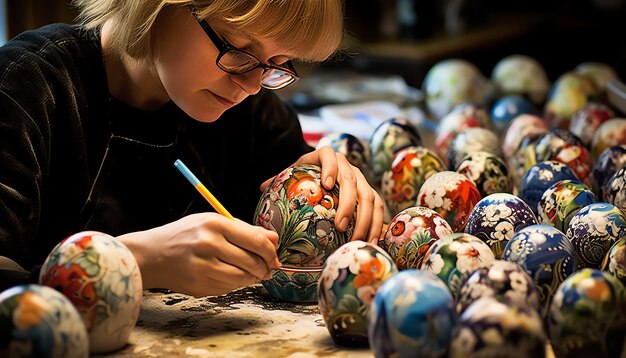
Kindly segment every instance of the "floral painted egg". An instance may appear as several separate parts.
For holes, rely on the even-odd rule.
[[[448,149],[448,170],[455,170],[462,159],[469,154],[479,151],[483,151],[491,153],[497,156],[502,157],[501,149],[497,135],[492,131],[488,129],[479,127],[465,129],[458,133],[451,142]]]
[[[461,287],[456,306],[457,312],[462,313],[469,305],[482,297],[494,297],[499,301],[511,305],[522,307],[529,307],[539,312],[541,303],[539,292],[533,279],[518,265],[509,261],[499,260],[494,260],[489,266],[480,268],[471,273]]]
[[[391,168],[383,173],[381,184],[382,195],[391,217],[392,216],[407,208],[415,205],[418,193],[424,182],[434,174],[446,170],[443,162],[436,153],[422,146],[412,146],[403,149],[397,152],[392,159]]]
[[[129,249],[111,236],[104,233],[93,231],[83,231],[70,236],[58,244],[47,257],[40,271],[39,284],[55,288],[64,294],[78,310],[89,334],[89,348],[91,353],[101,353],[114,351],[126,345],[131,332],[136,324],[142,300],[142,281],[138,265]]]
[[[584,145],[568,144],[561,148],[558,153],[553,157],[546,160],[555,160],[567,165],[572,169],[577,178],[587,186],[591,187],[593,182],[591,172],[592,161],[588,150]]]
[[[255,212],[253,223],[278,233],[279,237],[277,250],[278,258],[283,265],[295,267],[321,267],[328,256],[339,247],[351,239],[354,222],[354,218],[350,223],[348,229],[344,232],[337,231],[334,221],[339,198],[339,188],[337,184],[329,191],[321,185],[321,170],[318,166],[305,164],[290,167],[282,171],[265,191],[260,199]]]
[[[580,211],[583,207],[596,202],[595,196],[587,186],[576,180],[563,180],[553,184],[545,191],[540,200],[537,207],[539,223],[552,225],[562,232],[566,231],[573,216]]]
[[[614,243],[605,257],[601,266],[601,269],[608,272],[618,278],[622,283],[626,285],[626,237],[623,237]]]
[[[50,287],[30,284],[11,287],[0,294],[0,331],[3,335],[0,339],[0,353],[6,357],[56,357],[60,358],[71,357],[83,358],[89,356],[89,338],[84,324],[79,313],[67,297]]]
[[[566,129],[555,128],[543,134],[535,143],[535,158],[537,162],[540,162],[553,159],[559,152],[569,144],[583,146],[582,142],[575,136]]]
[[[486,267],[496,258],[488,245],[478,238],[472,235],[463,233],[455,233],[444,236],[434,243],[426,254],[426,258],[422,263],[420,269],[432,272],[441,278],[448,286],[454,297],[457,296],[462,283],[472,272],[481,267]]]
[[[320,139],[316,147],[316,148],[320,148],[323,146],[329,146],[336,152],[344,154],[349,162],[358,168],[364,173],[366,177],[369,175],[369,171],[370,153],[367,144],[352,134],[339,132],[333,132],[325,135]]]
[[[597,157],[592,166],[592,191],[598,195],[598,199],[602,199],[606,201],[604,191],[604,187],[609,179],[623,166],[626,165],[626,144],[623,145],[613,146],[606,149]]]
[[[436,130],[434,145],[435,152],[447,163],[448,157],[449,144],[453,141],[457,134],[469,128],[475,128],[477,127],[488,128],[490,124],[490,119],[482,107],[476,107],[469,104],[462,103],[454,107],[451,112],[445,115],[441,120]]]
[[[578,180],[570,167],[557,161],[544,161],[536,164],[530,168],[522,178],[520,184],[519,195],[530,207],[537,216],[537,206],[544,192],[555,183],[562,180]]]
[[[319,309],[330,335],[337,344],[348,346],[368,346],[368,318],[370,305],[381,285],[396,273],[397,269],[389,255],[382,249],[376,245],[360,241],[352,241],[343,245],[329,257],[324,265],[318,285],[318,301]]]
[[[371,161],[371,168],[373,179],[376,183],[380,181],[382,176],[383,172],[390,169],[393,155],[402,149],[411,146],[422,146],[422,140],[418,129],[406,119],[398,118],[393,118],[383,122],[375,129],[370,138],[369,142],[369,146]]]
[[[615,117],[615,113],[611,108],[604,104],[596,102],[589,103],[579,110],[575,112],[570,121],[569,127],[569,131],[580,139],[585,146],[590,146],[596,129],[603,123],[608,120]]]
[[[546,323],[554,352],[557,357],[623,357],[626,353],[626,349],[624,345],[626,330],[626,290],[620,281],[609,273],[596,269],[587,268],[579,271],[568,277],[559,287],[555,294]]]
[[[626,215],[618,208],[610,203],[600,202],[585,206],[577,214],[572,217],[566,232],[567,237],[573,244],[580,260],[580,264],[584,267],[595,268],[600,268],[602,261],[609,251],[612,245],[620,238],[626,235]]]
[[[560,283],[578,269],[579,264],[575,248],[563,233],[554,227],[542,224],[528,226],[516,233],[506,246],[503,255],[503,259],[520,265],[533,279],[540,293],[541,299],[541,316],[545,317],[551,300]]]
[[[503,160],[499,157],[491,153],[483,151],[477,151],[469,154],[457,165],[456,172],[467,176],[476,186],[482,197],[496,193],[510,193],[512,189],[507,167]]]
[[[443,357],[447,353],[453,328],[456,321],[453,298],[447,286],[434,274],[419,270],[411,269],[397,273],[385,282],[378,291],[370,308],[370,316],[368,324],[368,335],[371,349],[377,357]]]
[[[615,173],[607,182],[603,190],[604,196],[605,201],[614,205],[624,212],[626,213],[626,165],[625,165]]]
[[[533,142],[531,139],[536,139],[548,131],[548,127],[544,120],[540,117],[528,114],[523,114],[513,119],[506,130],[502,146],[502,152],[506,163],[509,169],[510,177],[515,189],[519,186],[519,182],[526,170],[524,166],[524,162],[526,147]]]
[[[504,132],[511,120],[523,114],[528,114],[533,115],[537,113],[537,110],[532,102],[519,95],[505,95],[497,100],[491,108],[491,118],[495,128],[500,133]]]
[[[545,101],[550,85],[546,71],[540,63],[535,59],[531,57],[519,54],[515,54],[504,57],[497,62],[492,71],[491,78],[496,90],[498,96],[507,95],[521,95],[527,98],[535,104],[541,104]]]
[[[467,221],[467,218],[474,206],[481,198],[480,194],[475,184],[470,181],[465,175],[450,171],[445,171],[435,174],[425,181],[418,194],[416,205],[427,207],[436,211],[448,222],[454,232],[462,232]]]
[[[299,303],[312,302],[317,302],[317,285],[322,272],[322,267],[294,267],[284,266],[278,269],[271,270],[270,277],[268,280],[262,280],[261,283],[268,293],[280,300]]]
[[[498,193],[489,195],[480,200],[473,209],[470,214],[465,229],[465,233],[476,236],[488,245],[497,259],[501,258],[504,248],[511,238],[520,230],[527,226],[537,224],[536,217],[530,208],[523,200],[516,196],[505,193]]]
[[[426,253],[433,243],[443,236],[452,233],[452,230],[447,222],[438,213],[431,209],[420,206],[406,208],[396,215],[391,221],[385,233],[384,240],[381,241],[381,245],[392,258],[399,270],[411,268],[419,268],[424,258]]]
[[[569,122],[574,113],[582,108],[589,102],[598,98],[599,92],[591,78],[582,74],[571,71],[563,74],[555,81],[550,90],[544,109],[544,118],[550,123],[552,127],[569,128]]]
[[[591,152],[593,157],[596,158],[607,148],[613,146],[626,144],[626,118],[613,118],[601,124],[595,132],[591,144]]]
[[[491,84],[474,64],[462,59],[447,59],[437,63],[429,69],[425,77],[422,87],[425,97],[426,104],[429,112],[436,121],[445,115],[456,105],[460,103],[469,101],[481,104],[485,104],[492,94],[493,90]]]
[[[458,319],[458,323],[453,332],[452,342],[450,348],[450,358],[480,357],[545,357],[547,338],[540,315],[534,309],[527,306],[512,305],[499,301],[493,297],[485,297],[477,300],[468,306]]]
[[[615,79],[619,79],[618,75],[614,68],[604,63],[598,62],[590,62],[581,63],[575,67],[574,72],[582,74],[588,76],[594,83],[597,89],[601,92],[606,92],[607,84],[610,80]]]

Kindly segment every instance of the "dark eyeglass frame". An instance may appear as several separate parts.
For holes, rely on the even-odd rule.
[[[263,68],[263,74],[261,82],[261,86],[266,89],[275,90],[283,88],[295,82],[299,77],[291,61],[286,61],[283,66],[267,65],[265,64],[254,55],[247,51],[235,47],[227,41],[219,36],[211,27],[207,21],[198,17],[194,9],[191,9],[193,16],[203,29],[206,34],[219,52],[216,61],[216,65],[223,71],[230,74],[237,75],[244,74],[258,68]],[[257,65],[243,71],[234,71],[224,67],[221,65],[220,61],[224,55],[231,51],[244,54],[257,61]],[[291,76],[291,80],[276,86],[269,86],[263,82],[269,76],[265,76],[272,71],[270,70],[275,70],[283,72]]]

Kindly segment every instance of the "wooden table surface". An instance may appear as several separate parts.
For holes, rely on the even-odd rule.
[[[144,293],[142,307],[137,324],[130,337],[128,345],[122,349],[104,356],[111,357],[124,357],[128,356],[145,357],[227,357],[231,358],[244,357],[289,357],[296,358],[328,356],[337,357],[373,357],[373,353],[367,348],[358,349],[341,347],[334,344],[319,313],[317,304],[298,304],[281,301],[274,298],[260,285],[254,285],[223,296],[197,298],[167,291],[148,291]]]

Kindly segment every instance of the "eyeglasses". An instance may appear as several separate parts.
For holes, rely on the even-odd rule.
[[[225,40],[219,37],[215,31],[210,26],[206,20],[199,18],[192,9],[192,13],[197,21],[201,26],[206,34],[216,47],[219,53],[216,59],[216,65],[222,70],[230,74],[238,75],[246,73],[258,68],[262,68],[263,70],[261,81],[261,86],[266,89],[275,90],[283,88],[293,83],[299,78],[290,60],[279,66],[275,65],[267,65],[263,63],[254,55],[244,50],[239,49],[233,46]]]

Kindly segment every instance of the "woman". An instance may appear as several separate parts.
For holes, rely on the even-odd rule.
[[[81,230],[99,230],[115,236],[133,252],[142,273],[144,288],[162,287],[197,296],[221,294],[268,277],[270,270],[280,266],[276,256],[277,234],[249,224],[261,192],[276,174],[293,163],[310,163],[322,166],[322,180],[329,189],[336,181],[342,188],[335,226],[344,231],[352,214],[357,216],[353,239],[375,240],[381,232],[383,212],[380,198],[357,169],[327,147],[314,151],[304,143],[296,114],[270,91],[290,84],[298,78],[290,60],[322,61],[338,48],[343,32],[341,0],[199,0],[76,0],[82,22],[80,26],[54,24],[19,35],[0,49],[0,139],[0,255],[10,258],[31,272],[31,280],[37,276],[37,268],[58,241]],[[210,211],[210,207],[172,166],[179,157],[239,220],[233,221]]]

